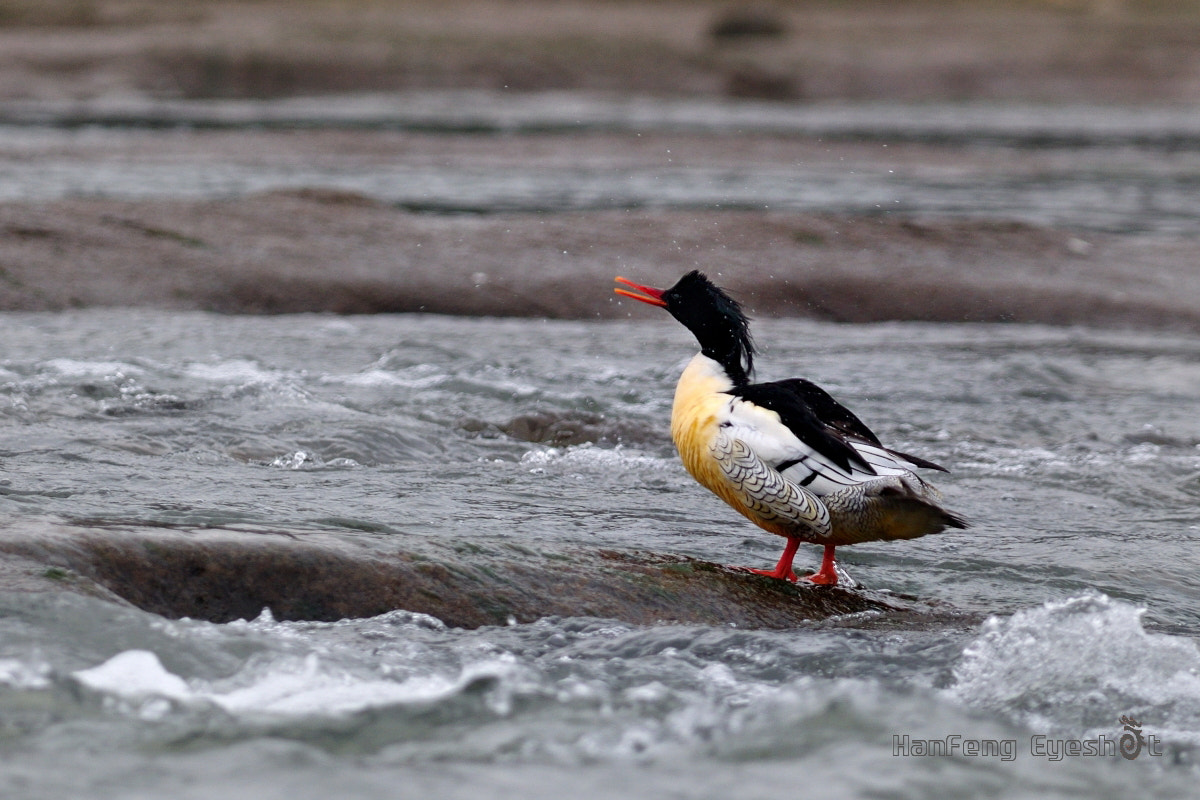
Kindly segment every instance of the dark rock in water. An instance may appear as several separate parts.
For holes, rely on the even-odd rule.
[[[901,610],[890,602],[845,589],[791,584],[684,557],[610,551],[535,552],[509,545],[474,546],[463,552],[428,545],[427,551],[402,550],[385,539],[371,539],[366,547],[349,547],[346,539],[333,534],[81,526],[30,522],[0,530],[0,559],[25,577],[16,589],[69,589],[122,599],[138,607],[168,617],[192,617],[218,622],[256,618],[265,607],[284,620],[329,620],[371,616],[398,609],[428,614],[458,628],[532,621],[545,616],[587,616],[617,619],[636,624],[675,622],[777,628],[863,611],[888,612]]]
[[[292,198],[327,205],[378,208],[384,206],[380,201],[359,192],[323,187],[301,187],[296,188],[272,190],[265,194],[285,198]]]
[[[644,444],[663,445],[667,443],[665,431],[594,413],[582,412],[566,415],[549,412],[533,412],[520,415],[506,422],[495,424],[476,419],[462,419],[458,425],[466,432],[486,437],[504,435],[518,440],[562,447],[587,443],[600,444]]]
[[[740,4],[731,7],[719,13],[710,26],[709,33],[714,40],[725,41],[764,37],[769,38],[782,37],[787,31],[787,25],[777,10],[767,5],[754,4],[748,5]]]

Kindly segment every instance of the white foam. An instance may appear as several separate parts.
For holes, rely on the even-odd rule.
[[[340,457],[325,461],[315,454],[305,451],[296,451],[294,452],[279,456],[272,460],[270,466],[278,468],[291,470],[312,469],[346,469],[361,466],[358,462],[351,458]]]
[[[444,371],[432,365],[420,364],[397,370],[391,370],[374,367],[350,375],[326,375],[321,378],[321,383],[363,387],[397,387],[417,389],[434,388],[450,378]]]
[[[459,681],[440,675],[416,676],[400,682],[377,678],[364,678],[339,669],[324,666],[317,654],[310,654],[298,661],[286,660],[277,662],[252,679],[248,685],[223,691],[211,688],[200,688],[193,695],[194,700],[207,700],[231,713],[239,715],[258,714],[277,716],[344,715],[375,707],[433,702],[455,693],[460,687]]]
[[[186,700],[192,698],[192,692],[184,680],[165,669],[157,655],[152,652],[143,650],[130,650],[118,654],[96,667],[75,672],[71,675],[81,684],[95,691],[113,695],[135,702],[156,697],[178,700]]]
[[[30,664],[16,659],[4,658],[0,660],[0,684],[19,690],[36,690],[48,688],[50,684],[49,674],[50,670],[49,666],[45,664]]]
[[[612,448],[598,447],[590,442],[562,449],[544,448],[528,451],[521,456],[521,464],[530,467],[532,471],[544,471],[548,468],[581,469],[607,472],[627,470],[631,468],[660,469],[675,466],[675,460],[653,456],[627,449],[621,445]]]
[[[1095,726],[1126,713],[1148,713],[1155,722],[1193,730],[1200,724],[1200,647],[1190,639],[1145,631],[1141,622],[1146,609],[1096,593],[1091,593],[1025,610],[1006,618],[992,617],[984,623],[982,635],[967,647],[954,671],[955,684],[947,690],[949,696],[966,704],[1009,713],[1034,726],[1054,728]]]
[[[45,362],[45,366],[57,372],[66,377],[75,378],[95,378],[134,375],[144,373],[141,368],[127,363],[115,361],[87,361],[62,358],[56,358]]]
[[[195,363],[188,365],[184,370],[184,374],[189,377],[201,380],[224,384],[240,384],[273,381],[277,377],[275,373],[264,369],[254,362],[246,359],[234,359],[213,364]]]
[[[308,466],[318,466],[318,461],[316,457],[306,451],[297,451],[276,457],[269,466],[279,468],[293,470],[298,470]]]
[[[132,650],[117,654],[100,665],[71,674],[81,685],[126,705],[121,706],[142,717],[161,717],[167,710],[163,700],[190,707],[215,706],[239,717],[340,717],[373,708],[434,703],[454,695],[481,679],[504,678],[514,667],[502,658],[471,665],[455,676],[429,673],[392,681],[382,675],[347,669],[311,653],[302,657],[280,656],[268,662],[250,662],[245,669],[223,681],[187,680],[165,669],[155,652]]]
[[[258,617],[251,620],[241,619],[225,623],[207,623],[188,620],[189,625],[186,629],[189,633],[198,629],[208,629],[215,632],[222,632],[229,629],[246,629],[265,632],[286,638],[303,638],[311,632],[349,627],[380,626],[384,628],[411,626],[415,628],[433,630],[445,630],[447,625],[431,615],[399,609],[387,612],[368,619],[344,619],[331,622],[319,621],[278,621],[269,607],[264,607]],[[176,631],[173,635],[183,635],[173,623],[167,623],[163,629]]]

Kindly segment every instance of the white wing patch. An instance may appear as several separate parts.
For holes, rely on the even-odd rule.
[[[789,465],[779,473],[789,481],[817,496],[821,496],[883,477],[908,475],[914,466],[879,447],[868,443],[853,441],[848,442],[874,470],[874,475],[853,464],[846,470],[799,438],[783,423],[777,413],[735,398],[727,405],[727,416],[719,424],[724,435],[741,443],[759,459],[775,471],[780,465]]]
[[[917,466],[878,446],[867,443],[851,441],[849,442],[875,470],[879,476],[900,476],[911,472]]]

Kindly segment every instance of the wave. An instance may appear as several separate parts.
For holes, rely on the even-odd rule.
[[[482,681],[494,680],[509,668],[502,660],[472,665],[455,677],[433,674],[411,676],[399,681],[377,676],[362,675],[312,653],[299,657],[278,657],[265,664],[253,663],[229,678],[220,681],[186,680],[165,668],[156,654],[145,650],[127,650],[94,667],[72,673],[71,677],[80,685],[122,704],[119,709],[143,719],[163,718],[176,707],[199,709],[211,706],[235,716],[243,723],[277,722],[315,717],[328,720],[354,715],[371,709],[405,706],[426,706],[443,702]]]
[[[1200,744],[1200,647],[1191,639],[1147,631],[1141,622],[1146,609],[1099,593],[1090,592],[1063,600],[1057,600],[1004,617],[992,617],[985,622],[982,634],[966,648],[953,671],[954,683],[946,690],[949,696],[971,706],[999,711],[1039,731],[1119,731],[1118,717],[1129,714],[1149,725],[1164,739]]]

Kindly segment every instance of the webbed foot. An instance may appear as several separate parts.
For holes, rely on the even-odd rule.
[[[790,581],[794,583],[798,581],[798,577],[789,565],[785,573],[778,568],[770,570],[739,566],[730,568],[740,571],[744,571],[777,579]]]
[[[828,585],[830,586],[838,584],[838,576],[834,558],[835,548],[833,545],[826,545],[824,551],[821,567],[818,571],[805,577],[805,580],[817,585]]]

